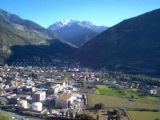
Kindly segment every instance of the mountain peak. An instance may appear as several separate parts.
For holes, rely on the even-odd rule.
[[[83,27],[90,28],[95,27],[95,25],[94,25],[89,21],[85,21],[71,20],[64,20],[57,22],[49,26],[48,29],[53,30],[53,31],[58,30],[64,27],[69,26],[75,25]]]
[[[94,37],[99,33],[107,29],[108,28],[103,26],[99,26],[93,25],[90,21],[86,21],[70,20],[62,20],[62,21],[54,23],[54,24],[48,27],[48,29],[52,31],[67,41],[77,46],[81,46],[82,45],[89,40]]]
[[[67,25],[72,21],[70,20],[65,19],[59,22],[56,22],[62,24],[63,25]]]

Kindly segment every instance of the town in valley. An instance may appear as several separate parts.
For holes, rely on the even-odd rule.
[[[0,67],[0,107],[4,110],[13,112],[24,115],[35,116],[42,118],[57,118],[62,117],[66,119],[74,119],[80,114],[88,113],[96,115],[93,116],[104,118],[110,120],[112,117],[118,119],[118,117],[130,120],[127,109],[144,110],[151,109],[151,111],[158,111],[160,107],[159,106],[158,99],[160,99],[160,83],[158,79],[139,75],[126,74],[119,72],[110,72],[103,69],[98,71],[95,71],[87,68],[73,67],[52,67],[24,66],[11,66],[5,65]],[[99,96],[104,96],[115,97],[119,97],[123,99],[129,103],[128,107],[122,104],[117,106],[108,103],[104,104],[105,98]],[[156,99],[152,101],[155,102],[157,98],[157,105],[156,103],[152,105],[147,103],[143,105],[142,101],[142,105],[137,101],[146,98]],[[97,113],[98,109],[100,111],[102,108],[101,112]],[[101,115],[103,111],[105,114]],[[137,106],[136,104],[141,105],[141,106]],[[93,98],[97,96],[99,98]],[[105,99],[111,99],[110,97]],[[104,98],[104,101],[100,100]]]

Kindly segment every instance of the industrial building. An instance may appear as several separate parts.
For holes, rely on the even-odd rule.
[[[46,100],[46,92],[44,91],[38,91],[34,93],[33,93],[32,97],[32,101],[36,102],[40,102]]]

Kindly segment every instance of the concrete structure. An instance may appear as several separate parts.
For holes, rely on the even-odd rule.
[[[3,80],[2,76],[0,74],[0,82],[4,81]]]
[[[1,97],[4,93],[4,90],[2,89],[0,89],[0,95]]]
[[[54,94],[57,94],[61,89],[62,91],[62,88],[60,84],[56,84],[52,86],[53,91],[54,89]]]
[[[157,90],[155,89],[151,89],[150,92],[151,95],[156,95],[157,94]]]
[[[56,94],[60,91],[62,91],[64,87],[68,86],[69,85],[65,82],[52,82],[54,83],[49,83],[51,84],[51,88],[54,90],[54,94]]]
[[[40,111],[38,112],[42,111],[42,103],[40,102],[35,102],[33,103],[32,104],[32,110],[36,111]]]
[[[44,91],[40,91],[33,93],[32,98],[32,100],[35,102],[40,102],[45,100],[46,98],[46,92]]]
[[[73,98],[72,94],[61,94],[59,95],[58,95],[55,102],[55,106],[59,108],[69,108],[72,103],[73,103],[74,97]]]
[[[17,106],[20,108],[22,108],[27,109],[28,107],[28,102],[25,100],[20,100],[17,102]]]

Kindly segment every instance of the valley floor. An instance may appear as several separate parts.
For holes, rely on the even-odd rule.
[[[138,96],[138,95],[135,89],[127,89],[121,92],[113,88],[107,87],[109,86],[102,85],[98,85],[97,88],[94,93],[91,93],[87,95],[88,97],[88,106],[90,107],[94,107],[94,105],[98,103],[102,103],[105,107],[106,109],[123,108],[127,109],[129,114],[131,118],[131,119],[136,120],[155,120],[156,118],[160,119],[160,99],[159,97],[145,96]],[[129,99],[131,95],[132,95],[136,96],[136,100],[134,102],[129,100]],[[155,110],[156,110],[156,112],[152,112]],[[100,117],[103,118],[103,115]]]
[[[102,103],[106,106],[104,107],[119,107],[137,109],[143,109],[141,108],[148,109],[160,109],[160,99],[159,97],[145,96],[138,96],[138,95],[135,89],[126,89],[122,91],[117,90],[113,88],[109,88],[108,86],[102,85],[98,85],[96,91],[94,93],[90,94],[88,94],[88,100],[89,106],[93,106],[97,103]],[[136,101],[133,102],[129,100],[131,95],[134,95],[136,97]]]
[[[155,119],[159,120],[160,118],[160,112],[147,112],[133,111],[129,111],[129,115],[130,114],[132,119],[135,120],[157,120]]]

